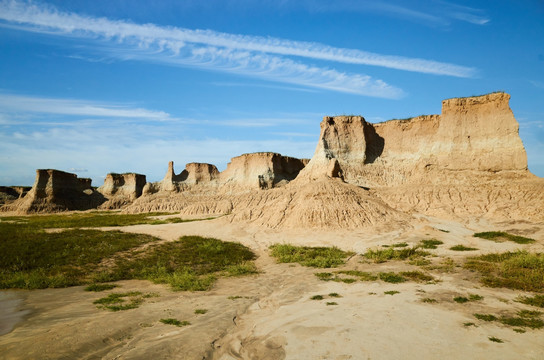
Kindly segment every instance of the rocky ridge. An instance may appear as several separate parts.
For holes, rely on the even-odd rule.
[[[361,116],[323,117],[320,136],[312,160],[302,160],[273,153],[254,153],[234,157],[222,173],[212,164],[189,163],[180,174],[175,174],[172,161],[163,180],[156,183],[145,183],[145,176],[136,174],[109,174],[104,185],[96,191],[92,190],[89,182],[83,190],[103,196],[103,206],[123,208],[125,212],[176,211],[186,215],[227,215],[228,221],[247,222],[266,227],[298,227],[361,228],[389,223],[407,226],[413,212],[449,218],[485,217],[492,220],[517,219],[544,221],[544,180],[528,172],[526,153],[518,134],[519,126],[509,106],[510,95],[503,93],[493,93],[476,97],[443,100],[441,115],[428,115],[376,124],[369,123]],[[49,202],[55,206],[28,206],[27,196],[35,198],[41,190],[37,176],[36,184],[26,197],[4,206],[3,210],[24,212],[62,210],[63,203],[56,200],[59,196],[50,194],[40,198],[43,204]],[[75,205],[67,206],[65,201],[64,209],[73,209]],[[54,180],[50,188],[61,185]]]

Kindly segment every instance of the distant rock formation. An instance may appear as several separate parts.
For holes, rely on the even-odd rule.
[[[0,186],[0,205],[10,203],[20,198],[22,198],[30,191],[31,187],[17,186]]]
[[[304,167],[307,161],[271,152],[259,152],[255,153],[251,153],[232,158],[226,169],[220,175],[220,181],[221,185],[243,187],[253,189],[269,189],[283,185],[296,178],[299,173]]]
[[[118,174],[116,173],[109,173],[106,177],[103,185],[96,190],[108,198],[115,196],[122,196],[134,200],[142,195],[142,190],[146,183],[146,176],[141,174],[131,173]]]
[[[3,211],[15,211],[24,213],[45,212],[55,212],[69,210],[85,210],[98,207],[105,199],[91,188],[91,179],[85,178],[79,178],[74,174],[52,169],[40,169],[36,171],[36,177],[35,182],[31,190],[22,198],[2,208]]]

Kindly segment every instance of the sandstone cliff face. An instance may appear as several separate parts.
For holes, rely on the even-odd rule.
[[[325,117],[321,124],[321,134],[314,156],[302,174],[313,178],[322,173],[333,176],[331,171],[335,158],[339,167],[338,173],[348,182],[367,187],[387,187],[413,183],[442,183],[446,181],[469,181],[473,178],[496,172],[515,172],[527,174],[527,157],[518,132],[519,127],[508,104],[510,96],[504,93],[495,93],[477,97],[445,100],[442,105],[442,115],[421,116],[404,120],[393,120],[373,125],[368,123],[361,117],[349,116]]]
[[[109,173],[106,177],[103,185],[96,190],[108,198],[116,196],[126,197],[133,200],[141,196],[143,188],[146,183],[146,176],[141,174],[131,173],[120,174],[114,173]]]
[[[220,181],[221,185],[242,187],[254,189],[268,189],[282,185],[294,179],[305,166],[304,160],[280,155],[282,154],[267,152],[260,152],[247,154],[232,158],[226,169],[220,175]]]
[[[3,207],[3,211],[15,211],[24,213],[43,212],[52,212],[68,210],[84,210],[98,207],[104,201],[103,197],[91,188],[91,179],[83,178],[79,178],[74,174],[52,169],[45,170],[37,170],[35,182],[32,188],[25,197],[9,205]]]

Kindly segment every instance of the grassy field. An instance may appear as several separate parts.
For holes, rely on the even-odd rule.
[[[271,246],[270,245],[271,256],[275,257],[279,263],[298,263],[304,266],[323,268],[337,267],[338,266],[345,263],[345,258],[355,254],[353,253],[343,251],[335,247],[316,247],[296,246],[288,244],[276,244]]]
[[[101,227],[127,226],[141,224],[150,224],[154,225],[161,224],[186,222],[204,220],[209,219],[187,220],[176,217],[160,220],[156,219],[157,216],[166,215],[170,215],[173,213],[162,213],[158,212],[154,213],[136,214],[123,214],[105,211],[96,211],[92,212],[65,214],[42,215],[26,216],[18,216],[0,217],[0,224],[5,223],[14,223],[18,225],[44,229],[51,228],[78,228]]]
[[[257,272],[253,261],[255,257],[252,251],[241,244],[226,242],[216,239],[193,236],[183,237],[174,242],[160,243],[160,239],[148,235],[128,233],[117,231],[102,231],[90,229],[78,229],[74,227],[115,226],[154,221],[148,217],[158,214],[130,215],[107,213],[94,213],[0,218],[0,288],[12,288],[31,289],[65,287],[91,283],[90,290],[101,289],[93,283],[133,279],[145,279],[160,283],[168,283],[175,290],[205,290],[210,288],[218,276],[239,276]],[[69,228],[63,231],[47,232],[46,228]],[[145,252],[136,249],[145,244],[151,245]]]

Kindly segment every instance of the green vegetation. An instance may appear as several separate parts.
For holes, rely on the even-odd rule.
[[[465,303],[471,301],[478,301],[483,299],[483,297],[479,295],[475,294],[469,294],[469,297],[460,296],[456,297],[453,298],[454,301],[458,303]]]
[[[425,303],[437,303],[438,301],[436,299],[432,298],[423,298],[421,301]]]
[[[228,299],[230,300],[234,300],[238,299],[243,298],[243,296],[239,296],[237,295],[235,296],[229,296]]]
[[[108,211],[98,211],[94,212],[90,212],[67,214],[37,215],[31,216],[19,216],[1,217],[1,224],[8,223],[18,224],[21,227],[26,227],[36,229],[54,228],[109,227],[126,226],[140,224],[149,224],[159,221],[152,217],[163,215],[168,215],[172,213],[160,213],[124,214]],[[172,219],[160,220],[165,223],[174,222],[195,221],[193,220],[183,220],[179,218],[170,218]]]
[[[521,296],[515,301],[525,304],[538,307],[544,308],[544,295],[535,295],[531,297],[523,296]]]
[[[342,274],[357,277],[359,280],[364,281],[374,281],[378,279],[378,276],[368,272],[366,272],[355,270],[345,270],[341,271],[337,271],[336,273],[338,274]]]
[[[542,314],[540,311],[534,311],[522,310],[517,312],[517,316],[508,316],[504,315],[499,318],[493,315],[489,314],[474,314],[475,317],[481,320],[486,321],[497,321],[505,325],[518,328],[523,328],[540,329],[544,327],[544,321],[540,318]]]
[[[476,233],[472,236],[476,237],[494,241],[497,242],[512,241],[519,244],[526,244],[535,242],[535,240],[530,238],[514,235],[505,232],[495,231],[490,232],[484,232]]]
[[[180,321],[176,319],[171,318],[168,318],[164,319],[160,319],[160,322],[164,323],[162,324],[173,325],[179,327],[190,325],[191,325],[191,323],[187,321]]]
[[[333,305],[338,305],[338,303],[334,302],[326,302],[327,307],[328,306]]]
[[[244,276],[259,273],[254,263],[249,261],[247,261],[242,263],[238,264],[229,265],[225,270],[227,276]]]
[[[467,247],[463,245],[456,245],[452,247],[450,247],[450,250],[457,251],[474,251],[479,249],[475,248]]]
[[[0,288],[12,288],[33,289],[66,287],[84,284],[88,281],[87,277],[97,271],[100,262],[111,257],[117,253],[129,250],[149,242],[157,241],[157,238],[147,235],[126,233],[117,231],[82,230],[78,229],[48,233],[41,229],[28,226],[21,226],[17,224],[0,222]]]
[[[494,287],[503,287],[520,290],[538,292],[544,291],[544,278],[542,275],[544,272],[544,255],[540,253],[529,253],[526,251],[516,251],[483,255],[468,259],[464,266],[465,268],[477,271],[482,274],[482,283],[487,286]],[[544,297],[537,297],[534,300],[537,304],[539,300],[544,303]],[[532,301],[528,299],[524,301]]]
[[[85,291],[102,292],[100,291],[110,290],[114,288],[118,287],[118,285],[112,284],[101,284],[93,283],[84,288]]]
[[[435,239],[427,239],[425,240],[421,240],[420,243],[421,247],[425,249],[437,249],[437,246],[443,244],[443,242],[439,240]]]
[[[330,297],[337,298],[341,298],[342,296],[337,293],[329,293],[328,296]]]
[[[389,295],[394,295],[399,293],[401,292],[393,290],[391,291],[384,291],[384,294]]]
[[[382,245],[382,247],[389,247],[396,248],[398,247],[403,248],[401,247],[406,247],[409,245],[405,242],[399,242],[401,243],[397,243],[390,245]]]
[[[140,306],[143,301],[144,296],[142,296],[142,292],[134,291],[132,292],[121,293],[117,293],[109,294],[107,297],[101,298],[93,302],[97,307],[105,309],[112,311],[120,311],[125,310],[134,309]],[[127,304],[125,298],[129,297],[130,302]]]
[[[424,257],[431,254],[422,250],[417,247],[411,248],[405,248],[398,250],[391,248],[374,250],[370,249],[362,255],[371,260],[372,260],[376,263],[381,263],[385,262],[389,260],[407,260],[405,259],[413,260]]]
[[[117,260],[115,266],[107,272],[99,275],[102,280],[111,281],[125,279],[144,279],[159,283],[169,284],[173,290],[192,291],[199,291],[208,290],[216,280],[217,276],[233,266],[245,264],[255,258],[255,254],[248,248],[238,243],[225,242],[212,238],[204,238],[197,236],[185,236],[176,241],[164,243],[148,249],[145,253],[139,254],[131,259],[121,258]]]
[[[491,314],[482,314],[477,313],[473,314],[476,318],[480,320],[489,322],[498,320],[497,319],[497,317]]]
[[[324,281],[332,281],[350,283],[356,282],[357,280],[364,281],[375,281],[379,279],[386,282],[393,283],[405,282],[409,280],[419,282],[425,282],[434,281],[433,277],[422,272],[418,271],[413,271],[397,273],[391,272],[384,272],[376,274],[357,270],[341,270],[334,273],[324,272],[315,274],[318,278]],[[342,276],[343,275],[352,276],[348,278]]]
[[[501,343],[505,342],[499,338],[495,337],[488,337],[489,340],[493,342]]]
[[[453,300],[458,303],[464,303],[469,302],[469,299],[465,297],[454,297],[454,299]]]
[[[478,301],[483,300],[484,297],[476,294],[469,294],[469,300],[472,301]]]
[[[466,322],[462,325],[466,326],[464,327],[475,326],[476,328],[476,324],[472,322]]]
[[[276,258],[279,263],[298,263],[304,266],[323,268],[329,268],[338,266],[345,263],[345,258],[354,254],[351,252],[346,252],[341,250],[336,247],[316,247],[296,246],[288,244],[277,244],[270,246],[271,255]]]
[[[195,309],[194,313],[197,314],[205,314],[209,311],[206,309]]]
[[[310,298],[312,300],[322,300],[325,298],[321,295],[315,295]]]
[[[512,330],[518,333],[524,333],[527,331],[521,328],[515,328]]]
[[[390,283],[401,283],[407,281],[405,280],[407,279],[400,275],[393,272],[380,272],[379,275],[380,280]]]

